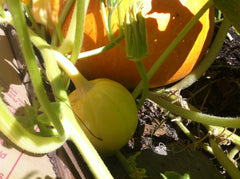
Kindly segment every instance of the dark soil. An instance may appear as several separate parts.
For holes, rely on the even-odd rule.
[[[182,91],[182,95],[186,98],[188,98],[189,102],[200,109],[201,109],[208,113],[221,116],[230,116],[234,117],[240,115],[240,106],[239,108],[240,100],[240,64],[240,37],[230,28],[229,35],[225,41],[221,51],[216,59],[214,63],[203,77],[196,83],[186,90]],[[204,88],[204,89],[198,92],[199,88]],[[203,104],[203,100],[207,101]]]

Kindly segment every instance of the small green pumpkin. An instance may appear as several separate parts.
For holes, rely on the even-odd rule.
[[[137,109],[136,104],[134,99],[127,89],[120,84],[114,81],[107,79],[97,79],[92,81],[86,82],[82,89],[77,89],[70,94],[69,98],[72,108],[76,115],[79,120],[80,125],[91,142],[100,153],[107,154],[111,154],[123,147],[133,135],[137,126],[138,118],[137,113]]]

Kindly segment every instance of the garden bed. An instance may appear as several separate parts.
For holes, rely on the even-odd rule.
[[[95,150],[86,138],[74,117],[80,108],[74,112],[70,109],[70,104],[68,104],[68,94],[74,90],[71,85],[67,93],[60,78],[61,74],[56,61],[50,61],[49,55],[56,57],[56,53],[60,59],[68,59],[54,50],[44,41],[40,39],[36,40],[33,32],[30,29],[32,43],[39,47],[34,52],[29,50],[31,47],[30,39],[24,37],[28,37],[27,28],[23,22],[24,17],[22,15],[22,23],[16,26],[23,37],[20,40],[24,55],[30,55],[26,60],[28,65],[32,65],[36,68],[26,68],[22,53],[16,40],[16,34],[14,30],[11,26],[7,26],[6,31],[10,41],[16,60],[16,68],[28,94],[29,102],[33,107],[28,110],[35,113],[28,116],[22,116],[22,111],[18,110],[14,114],[20,122],[16,123],[15,117],[11,114],[7,113],[5,108],[2,119],[9,120],[2,123],[10,125],[12,123],[19,127],[11,128],[11,134],[8,138],[19,145],[19,140],[15,137],[18,132],[22,130],[21,135],[30,136],[30,145],[25,147],[21,142],[20,147],[28,151],[35,152],[35,148],[38,153],[47,153],[50,151],[49,144],[55,144],[54,149],[63,146],[56,151],[48,154],[49,160],[52,163],[54,171],[59,178],[91,178],[99,171],[94,169],[95,164],[86,153],[90,152],[101,166],[104,171],[105,167]],[[235,156],[232,150],[234,147],[231,136],[239,133],[238,129],[226,129],[221,128],[222,133],[215,133],[217,128],[210,130],[210,124],[215,124],[212,119],[198,123],[178,116],[150,101],[151,95],[151,91],[142,108],[138,112],[138,125],[135,133],[126,146],[121,149],[122,155],[121,157],[118,151],[116,156],[102,156],[103,161],[109,169],[114,178],[129,178],[127,173],[124,169],[124,165],[118,161],[125,156],[135,170],[132,174],[146,175],[147,178],[160,178],[161,174],[167,171],[172,171],[177,172],[181,175],[188,174],[193,178],[230,178],[228,174],[215,158],[218,149],[217,144],[219,144],[225,153],[220,155],[226,157],[223,165],[230,161],[224,154],[231,153],[234,164],[238,165],[239,152],[238,148]],[[239,93],[240,83],[239,79],[240,67],[239,37],[231,28],[221,51],[212,65],[206,73],[196,82],[191,86],[183,90],[168,91],[164,93],[165,97],[174,96],[175,100],[165,100],[166,104],[172,102],[179,109],[179,105],[184,109],[192,108],[191,112],[201,111],[205,114],[224,117],[238,117],[240,111],[239,107],[240,97]],[[34,102],[35,98],[35,92],[40,103],[43,102],[43,107],[50,111],[47,115],[41,112]],[[38,73],[38,68],[44,69],[48,64],[58,72],[51,76],[48,71],[42,74]],[[38,77],[39,85],[43,76],[44,82],[44,88],[41,83],[41,91],[35,80],[31,83],[28,72],[34,77]],[[238,176],[238,171],[233,164],[230,165],[233,169],[232,175]],[[43,120],[37,120],[35,124],[33,116],[37,118],[39,114],[43,114]],[[97,137],[85,126],[91,134],[89,138],[94,137],[99,140],[103,139]],[[38,64],[33,64],[31,60],[35,59],[36,54]],[[36,141],[42,142],[39,152]],[[30,118],[31,125],[22,119],[26,119]],[[60,95],[55,96],[64,91],[65,99]],[[208,146],[210,141],[211,146],[216,145],[214,150]],[[72,77],[73,73],[70,70],[66,73]],[[51,142],[43,142],[39,140],[47,139]],[[45,87],[48,95],[42,93]],[[64,126],[70,126],[67,132],[65,130]],[[33,92],[32,84],[38,91]],[[40,130],[33,128],[36,125],[41,128]],[[87,165],[94,168],[89,171]],[[134,108],[136,107],[133,99],[131,97]],[[20,5],[17,9],[21,15]],[[224,25],[228,26],[228,21],[226,20]],[[129,103],[127,103],[122,106],[126,108]],[[15,7],[13,1],[8,1]],[[224,132],[225,130],[229,132],[227,136]],[[83,154],[84,161],[79,153]],[[114,117],[108,117],[116,119],[119,115]],[[55,110],[60,110],[58,115]],[[78,115],[78,119],[84,124]],[[228,126],[225,122],[222,126]],[[49,83],[51,83],[53,90],[50,87]],[[15,20],[18,18],[13,14]],[[155,91],[162,89],[151,89]],[[87,144],[85,148],[81,145]],[[109,175],[107,169],[105,174]],[[69,115],[66,118],[65,112]],[[80,140],[85,139],[84,143]],[[48,78],[45,76],[48,72]],[[43,96],[45,100],[41,101]],[[134,110],[128,110],[129,113]],[[135,110],[135,119],[137,118]],[[215,155],[210,154],[212,151]],[[199,120],[195,118],[191,120]],[[182,130],[185,126],[186,130]],[[44,63],[42,57],[44,56]],[[66,69],[60,65],[64,70]],[[185,110],[186,113],[190,111]]]
[[[211,179],[216,178],[231,178],[219,164],[215,157],[199,147],[197,143],[192,143],[181,130],[171,119],[167,118],[168,112],[164,109],[157,106],[147,99],[139,112],[139,124],[134,136],[122,150],[127,157],[141,150],[141,154],[136,158],[137,167],[146,168],[148,178],[154,179],[158,179],[160,172],[169,171],[176,171],[181,174],[190,173],[192,178],[207,178]],[[181,92],[182,98],[194,106],[206,113],[215,115],[233,117],[239,116],[240,112],[240,77],[240,54],[239,50],[240,46],[240,37],[231,28],[229,34],[225,41],[221,51],[213,64],[207,72],[195,84]],[[128,178],[127,174],[119,163],[117,158],[114,156],[105,158],[104,160],[115,178]],[[189,130],[199,139],[207,135],[206,131],[202,125],[200,124],[183,119]],[[226,152],[232,149],[231,141],[221,146]],[[73,167],[72,171],[77,177],[81,174],[75,169],[82,165],[82,162],[77,166]],[[90,172],[84,168],[85,175],[89,178]],[[76,155],[78,160],[83,161],[79,155]],[[73,151],[74,149],[73,143],[69,143]],[[239,130],[235,130],[234,133],[239,134]],[[75,149],[76,154],[79,152]]]

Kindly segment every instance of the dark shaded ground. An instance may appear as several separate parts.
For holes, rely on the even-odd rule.
[[[204,76],[196,83],[189,88],[183,91],[182,94],[184,97],[188,98],[189,102],[200,109],[203,104],[203,99],[206,100],[203,110],[207,112],[215,115],[224,116],[239,116],[240,112],[240,76],[240,37],[230,28],[228,39],[227,37],[221,51],[214,63]],[[202,87],[203,89],[199,91]]]

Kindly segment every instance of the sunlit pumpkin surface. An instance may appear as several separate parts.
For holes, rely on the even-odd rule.
[[[142,61],[147,72],[154,63],[161,55],[168,46],[191,19],[207,1],[207,0],[152,0],[144,0],[143,10],[146,20],[148,47],[149,55]],[[183,40],[182,40],[171,54],[161,66],[157,72],[150,81],[150,88],[161,86],[178,81],[191,72],[194,67],[200,60],[210,43],[213,32],[213,12],[207,11]],[[78,60],[76,66],[85,77],[89,79],[102,78],[108,78],[119,82],[128,88],[133,89],[137,85],[141,78],[138,71],[135,63],[126,58],[127,56],[123,47],[125,47],[125,42],[123,39],[120,44],[109,50],[98,55]],[[91,0],[87,14],[85,24],[84,40],[83,42],[82,51],[88,51],[108,44],[109,42],[105,30],[99,4],[92,0]],[[115,13],[112,19],[112,26],[116,39],[119,32],[117,14]],[[70,19],[70,15],[67,20],[68,22]],[[65,29],[68,24],[65,24]]]

